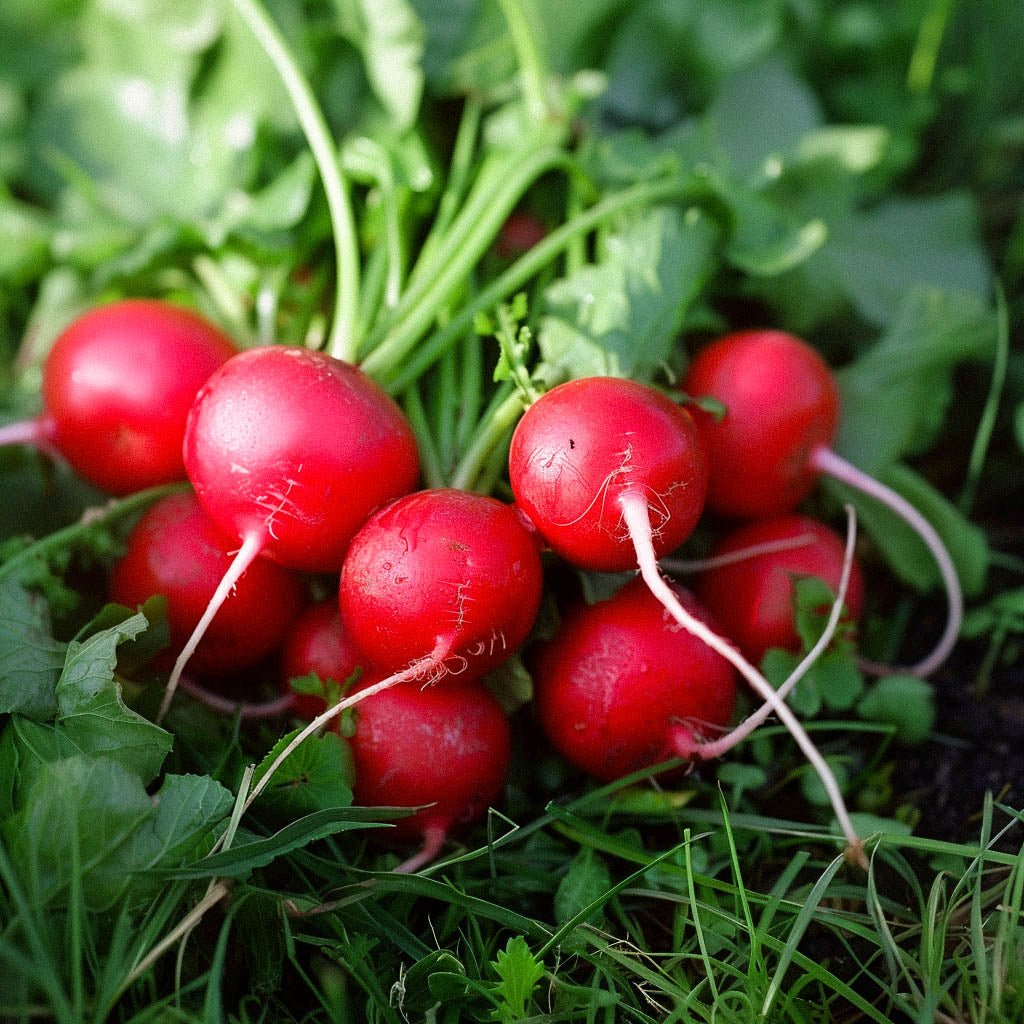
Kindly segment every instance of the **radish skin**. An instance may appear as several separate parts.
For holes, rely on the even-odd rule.
[[[944,663],[955,645],[963,617],[963,591],[948,551],[931,524],[901,496],[837,455],[831,447],[837,435],[841,410],[839,390],[828,366],[817,351],[797,336],[773,330],[748,330],[721,336],[697,353],[682,384],[684,392],[692,398],[713,398],[725,405],[725,415],[719,420],[697,408],[695,415],[711,465],[708,493],[708,508],[726,517],[753,518],[792,510],[812,491],[823,472],[885,504],[918,533],[936,562],[947,597],[946,627],[932,651],[917,663],[906,668],[865,664],[873,672],[906,672],[920,676],[930,675]]]

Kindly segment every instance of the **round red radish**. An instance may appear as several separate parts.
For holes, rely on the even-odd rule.
[[[186,469],[201,502],[221,529],[235,538],[259,538],[261,554],[288,567],[313,571],[337,571],[351,538],[376,507],[414,488],[420,475],[414,432],[393,399],[356,367],[321,353],[294,346],[269,346],[244,352],[227,362],[202,388],[189,415],[184,448]]]
[[[811,345],[788,333],[771,330],[751,330],[732,333],[717,339],[696,355],[682,384],[684,392],[694,398],[714,397],[725,406],[725,415],[718,421],[709,413],[697,410],[696,417],[707,450],[709,467],[708,508],[722,515],[740,518],[762,517],[793,509],[814,487],[822,471],[812,461],[817,449],[830,447],[837,433],[840,410],[839,392],[828,365]]]
[[[591,605],[576,604],[567,612],[556,637],[539,646],[534,670],[536,710],[540,724],[554,747],[568,760],[599,780],[610,781],[692,749],[694,735],[705,735],[728,723],[733,711],[736,688],[734,670],[726,660],[675,622],[641,580],[636,578],[608,599]],[[673,590],[686,608],[703,622],[710,622],[708,614],[686,590],[674,585]]]
[[[0,443],[29,442],[55,449],[80,476],[102,490],[119,495],[185,478],[181,447],[188,411],[199,389],[216,369],[237,352],[235,346],[223,332],[192,311],[157,300],[127,299],[87,311],[66,328],[54,344],[43,367],[41,415],[34,421],[10,425],[0,432]]]
[[[596,377],[567,382],[546,393],[525,412],[513,435],[509,460],[510,478],[517,505],[527,514],[551,549],[574,565],[592,570],[619,571],[637,567],[637,556],[623,518],[620,500],[625,495],[638,495],[647,503],[657,557],[676,549],[690,535],[702,512],[707,484],[707,462],[691,415],[655,389],[620,378]]]
[[[355,767],[354,799],[365,806],[429,806],[409,817],[395,820],[395,829],[387,834],[403,841],[421,836],[435,850],[446,835],[477,820],[499,799],[508,771],[512,749],[507,720],[495,698],[483,687],[467,680],[455,680],[439,686],[400,685],[378,693],[361,702],[355,712],[355,729],[350,741]]]
[[[326,708],[325,700],[318,696],[294,693],[289,686],[289,680],[315,673],[323,681],[331,680],[343,685],[361,666],[362,657],[342,626],[337,600],[325,600],[314,604],[305,609],[291,625],[282,647],[281,670],[283,687],[294,695],[294,710],[298,716],[312,720]]]
[[[753,555],[708,570],[701,574],[696,586],[697,595],[721,625],[725,633],[753,663],[759,663],[767,650],[775,647],[797,652],[802,644],[794,623],[794,580],[800,577],[817,577],[827,584],[834,594],[838,589],[844,558],[844,541],[824,524],[809,517],[789,514],[747,524],[731,532],[712,550],[711,557],[716,558],[783,541],[807,538],[808,544]],[[856,562],[852,566],[846,598],[847,614],[844,621],[856,622],[862,613],[864,596],[862,576]]]
[[[501,227],[497,239],[496,250],[499,257],[506,260],[514,259],[530,250],[546,237],[548,230],[546,225],[534,215],[525,211],[518,210],[512,212]]]
[[[177,653],[189,637],[230,563],[235,543],[219,532],[191,493],[168,496],[148,508],[128,537],[126,552],[113,568],[109,591],[112,601],[135,608],[154,595],[166,596],[172,653]],[[197,648],[190,665],[196,673],[209,675],[238,670],[254,664],[273,652],[282,642],[287,630],[304,605],[305,588],[297,574],[262,558],[250,564]]]
[[[445,672],[481,675],[507,658],[526,639],[538,610],[542,587],[542,570],[535,540],[514,509],[493,498],[451,489],[434,489],[409,494],[375,513],[352,541],[342,569],[339,596],[342,621],[358,648],[376,668],[395,670],[440,650]]]

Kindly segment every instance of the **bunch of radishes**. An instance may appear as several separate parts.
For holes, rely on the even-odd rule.
[[[0,442],[34,442],[58,452],[95,485],[120,495],[186,477],[194,490],[162,498],[142,516],[111,576],[111,598],[133,607],[157,592],[166,595],[174,661],[158,716],[162,721],[179,683],[215,706],[245,714],[296,713],[310,718],[262,779],[257,793],[292,749],[347,708],[360,705],[352,740],[359,799],[371,803],[430,805],[397,829],[424,842],[408,869],[434,856],[451,829],[480,815],[499,796],[511,754],[506,717],[480,680],[528,641],[543,594],[542,551],[586,571],[639,570],[640,577],[606,601],[566,608],[558,634],[530,651],[538,722],[559,752],[598,779],[613,779],[672,757],[718,756],[731,741],[719,737],[733,715],[737,671],[789,728],[824,780],[850,848],[859,846],[832,775],[783,699],[803,667],[776,693],[755,666],[767,648],[797,646],[792,614],[792,576],[817,575],[843,598],[851,620],[861,612],[863,584],[843,542],[825,526],[793,513],[823,471],[863,485],[858,473],[831,452],[840,403],[829,370],[814,350],[786,333],[762,331],[728,335],[698,353],[678,397],[632,381],[603,376],[558,385],[529,404],[512,438],[508,472],[514,503],[454,489],[420,489],[416,437],[397,404],[359,368],[305,347],[272,345],[240,351],[200,317],[164,303],[132,300],[97,309],[78,320],[57,340],[44,370],[44,411],[36,420],[0,431]],[[243,669],[283,648],[283,678],[311,674],[358,686],[331,703],[303,701],[290,691],[269,704],[237,708],[193,679]],[[657,561],[685,543],[707,507],[719,517],[756,520],[725,539],[696,585],[696,597],[663,577]],[[929,673],[945,658],[957,632],[960,601],[956,578],[934,530],[897,500],[931,546],[949,587],[950,621],[938,648],[914,670]],[[309,574],[339,574],[339,600],[306,608]],[[690,402],[714,398],[725,410],[718,418]]]

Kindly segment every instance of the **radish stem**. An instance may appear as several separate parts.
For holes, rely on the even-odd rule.
[[[909,502],[894,490],[854,466],[830,449],[822,445],[811,454],[811,465],[841,482],[874,498],[892,510],[914,530],[925,544],[933,557],[946,590],[948,607],[946,624],[943,633],[931,653],[912,666],[900,668],[863,661],[862,667],[873,674],[900,672],[926,677],[938,669],[948,657],[956,643],[963,617],[963,595],[958,575],[947,548],[930,522]]]
[[[435,825],[425,828],[423,832],[424,842],[421,849],[393,869],[395,873],[411,874],[435,859],[443,847],[447,834],[443,827]]]
[[[660,574],[654,550],[650,516],[646,497],[637,491],[626,491],[618,499],[629,535],[634,547],[641,576],[651,591],[669,613],[681,626],[731,663],[748,682],[759,696],[770,705],[790,733],[820,778],[847,842],[847,857],[865,868],[867,864],[861,842],[854,828],[834,774],[794,714],[760,672],[728,642],[686,611]]]

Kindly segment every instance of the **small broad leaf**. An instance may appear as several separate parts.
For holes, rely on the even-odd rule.
[[[901,675],[892,675],[879,678],[861,700],[857,707],[858,714],[865,719],[890,724],[896,727],[895,739],[900,743],[911,744],[921,743],[930,737],[936,721],[935,692],[931,683],[917,677]]]
[[[354,772],[350,747],[337,733],[329,732],[322,735],[308,737],[281,765],[260,797],[261,805],[288,817],[319,811],[348,807],[351,803]],[[257,783],[297,733],[293,732],[283,737],[264,758],[254,774],[253,783]]]
[[[42,599],[33,596],[13,580],[3,580],[0,586],[0,713],[17,712],[40,721],[50,719],[56,711],[56,685],[65,659],[66,645],[57,641],[52,637],[47,606]]]
[[[602,858],[589,849],[583,849],[573,860],[559,884],[554,896],[554,912],[556,924],[562,925],[571,920],[610,891],[613,886],[610,871]],[[603,907],[592,912],[591,923],[597,923],[603,916]]]
[[[814,770],[806,769],[800,777],[800,787],[805,799],[812,804],[819,807],[826,807],[830,805],[831,801],[819,776]],[[849,785],[849,775],[843,762],[837,758],[826,758],[826,762],[831,770],[841,791],[845,793]]]
[[[131,618],[95,634],[82,642],[74,641],[69,645],[66,664],[56,688],[58,711],[56,723],[58,732],[84,754],[104,754],[118,761],[147,784],[156,777],[174,742],[171,734],[126,706],[114,674],[119,643],[136,638],[147,626],[143,614],[135,614]]]

